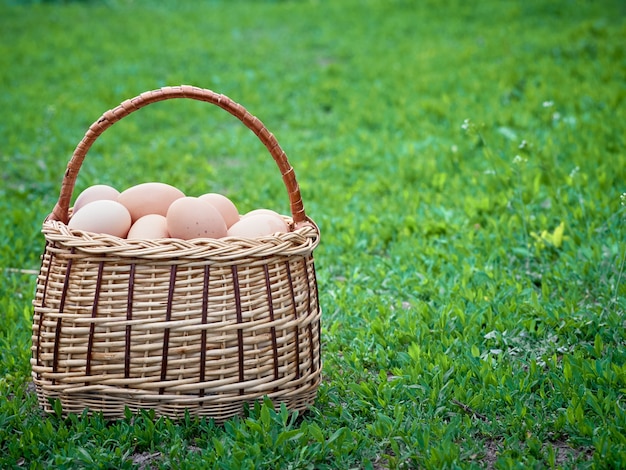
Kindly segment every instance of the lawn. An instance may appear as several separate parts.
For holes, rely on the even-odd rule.
[[[0,270],[0,468],[626,468],[626,4],[622,1],[355,1],[218,1],[195,2],[110,0],[101,2],[1,2],[0,15]],[[182,83],[212,89],[244,105],[274,133],[295,169],[308,215],[319,225],[323,237],[315,253],[322,317],[323,380],[314,407],[298,415],[262,402],[223,424],[191,417],[176,422],[145,411],[110,423],[97,415],[42,414],[31,381],[30,356],[33,292],[43,246],[41,223],[57,201],[66,164],[87,129],[103,112],[147,90]],[[177,100],[152,105],[109,128],[87,155],[74,191],[102,182],[122,189],[143,181],[165,181],[190,193],[221,192],[235,201],[241,212],[264,206],[288,215],[289,206],[280,175],[269,154],[250,131],[222,111],[205,103]]]

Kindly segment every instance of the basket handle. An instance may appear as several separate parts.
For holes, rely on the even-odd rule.
[[[166,87],[142,93],[136,97],[125,101],[115,108],[106,112],[95,122],[91,125],[83,138],[76,148],[67,166],[63,179],[59,198],[53,210],[48,219],[67,223],[69,218],[69,207],[77,176],[87,152],[98,137],[116,122],[143,107],[156,102],[178,98],[187,98],[211,103],[225,110],[237,118],[251,130],[255,133],[271,154],[278,166],[289,197],[291,211],[295,228],[308,223],[294,170],[288,161],[287,157],[274,136],[263,124],[259,119],[249,113],[244,107],[225,96],[206,89],[185,85]]]

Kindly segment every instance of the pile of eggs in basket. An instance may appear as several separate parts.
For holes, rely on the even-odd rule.
[[[233,202],[225,196],[217,193],[210,193],[195,197],[187,196],[177,188],[167,184],[158,182],[149,182],[133,186],[121,192],[109,185],[96,185],[86,188],[76,199],[68,225],[69,229],[106,234],[129,239],[146,239],[175,238],[187,240],[198,238],[221,238],[229,236],[249,238],[255,238],[289,231],[287,223],[281,215],[268,209],[257,209],[241,216]]]

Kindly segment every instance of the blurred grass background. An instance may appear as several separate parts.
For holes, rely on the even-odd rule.
[[[0,412],[5,424],[0,447],[7,465],[85,465],[132,466],[144,451],[155,455],[152,466],[233,465],[340,468],[578,466],[624,465],[626,424],[623,399],[626,388],[624,313],[624,223],[626,54],[625,3],[618,1],[495,2],[427,1],[255,1],[159,2],[114,0],[99,2],[3,2],[0,8],[0,110],[0,265],[6,272],[0,284],[1,395]],[[169,437],[139,445],[134,440],[151,425],[140,419],[122,435],[123,424],[106,429],[122,450],[120,455],[92,439],[103,431],[99,422],[42,421],[25,386],[29,379],[30,307],[34,276],[5,269],[37,270],[43,242],[39,226],[56,201],[66,163],[86,130],[103,112],[146,90],[187,83],[226,94],[261,119],[282,145],[296,171],[308,214],[320,225],[323,240],[316,254],[324,319],[325,380],[316,409],[303,421],[286,425],[275,414],[263,434],[286,428],[301,433],[279,450],[250,431],[258,414],[222,430],[190,423],[188,430],[158,421],[157,427]],[[120,189],[148,180],[166,181],[192,195],[215,190],[231,197],[243,212],[261,206],[287,213],[289,204],[276,167],[256,137],[229,115],[205,103],[180,100],[154,104],[111,127],[88,153],[75,192],[95,183],[108,183]],[[83,437],[69,443],[58,436],[82,427]],[[215,441],[227,449],[221,457]],[[458,402],[477,412],[471,416]]]

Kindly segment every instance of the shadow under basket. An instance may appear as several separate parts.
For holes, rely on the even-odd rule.
[[[43,224],[45,246],[33,304],[32,374],[40,406],[47,412],[53,412],[51,400],[59,399],[64,413],[101,412],[107,419],[123,418],[126,406],[133,412],[143,409],[154,410],[156,415],[180,418],[188,411],[191,416],[205,416],[220,422],[242,413],[245,405],[269,396],[277,407],[284,403],[289,410],[305,410],[315,401],[321,378],[320,310],[313,252],[319,243],[319,228],[305,214],[294,173],[278,143],[257,118],[226,97],[198,87],[166,87],[142,94],[105,113],[91,127],[75,151],[66,171],[58,203]],[[153,102],[174,98],[190,98],[215,104],[238,118],[260,138],[278,164],[290,198],[292,216],[283,216],[289,227],[289,232],[258,238],[132,240],[68,229],[67,222],[72,213],[69,205],[78,171],[89,148],[103,131],[125,116]]]

